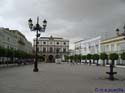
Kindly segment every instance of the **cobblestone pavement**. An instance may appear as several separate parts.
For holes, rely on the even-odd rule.
[[[94,90],[101,89],[114,89],[118,88],[125,89],[125,68],[115,68],[114,70],[118,72],[118,73],[119,74],[115,75],[119,80],[112,81],[105,79],[109,76],[104,73],[110,70],[109,69],[108,67],[96,66],[91,66],[83,64],[82,65],[78,64],[78,65],[65,64],[61,64],[47,63],[49,64],[41,63],[43,64],[39,64],[39,72],[34,72],[32,71],[33,67],[33,65],[31,65],[16,67],[6,69],[0,69],[0,93],[106,93],[101,91],[96,91]],[[113,92],[113,91],[109,93],[125,93],[125,92]]]

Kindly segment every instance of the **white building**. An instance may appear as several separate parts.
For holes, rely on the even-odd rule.
[[[64,60],[64,55],[68,55],[69,53],[69,40],[64,39],[59,37],[55,37],[49,36],[51,37],[40,37],[38,41],[39,41],[38,45],[39,49],[39,53],[43,55],[44,57],[45,55],[45,61],[48,62],[55,62],[55,59],[60,58],[63,60]],[[34,45],[33,43],[34,47],[35,49],[35,42],[36,42],[34,38]]]
[[[10,30],[7,28],[0,28],[0,46],[1,46],[5,48],[13,49],[17,50],[21,50],[28,53],[32,53],[32,44],[26,39],[24,35],[17,30]]]
[[[75,50],[73,49],[69,49],[69,56],[75,55]]]
[[[120,35],[115,37],[114,37],[106,39],[107,40],[102,40],[101,43],[101,52],[105,52],[109,54],[110,53],[118,53],[125,52],[125,35]]]
[[[75,42],[75,54],[79,54],[83,55],[92,54],[100,53],[101,49],[100,51],[100,47],[101,37],[100,36],[90,39],[86,40],[82,40]]]

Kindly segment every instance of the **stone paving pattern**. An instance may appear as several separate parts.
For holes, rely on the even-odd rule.
[[[105,79],[109,76],[104,72],[110,71],[108,67],[96,66],[91,66],[83,64],[82,65],[78,64],[78,65],[65,64],[61,64],[47,63],[48,64],[43,63],[41,64],[39,64],[39,72],[34,72],[32,71],[33,67],[33,65],[22,66],[18,67],[8,68],[0,69],[0,93],[96,93],[95,90],[95,88],[125,88],[125,68],[115,68],[114,70],[118,72],[117,76],[116,74],[115,76],[120,79],[118,80],[112,81]]]

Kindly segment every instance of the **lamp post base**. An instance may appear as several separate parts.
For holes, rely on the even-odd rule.
[[[34,68],[33,71],[34,72],[38,72],[40,70],[38,68]]]

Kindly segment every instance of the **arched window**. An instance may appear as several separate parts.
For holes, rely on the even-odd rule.
[[[59,42],[57,42],[57,45],[59,45]]]
[[[63,48],[63,52],[66,52],[66,48]]]
[[[43,42],[43,44],[46,44],[46,42]]]
[[[43,50],[44,54],[46,52],[46,48],[44,46]]]
[[[57,48],[56,51],[56,53],[59,53],[59,48]]]
[[[53,52],[53,48],[51,46],[50,48],[50,52],[52,53]]]

